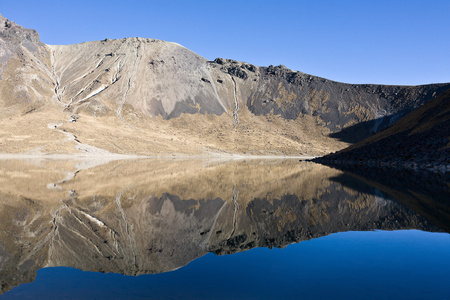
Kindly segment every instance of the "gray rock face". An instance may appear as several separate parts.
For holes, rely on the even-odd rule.
[[[270,114],[279,115],[286,119],[295,119],[303,115],[315,116],[319,124],[336,133],[334,137],[351,142],[356,142],[386,127],[397,119],[423,104],[435,96],[450,88],[450,84],[437,84],[418,86],[399,86],[358,84],[345,84],[291,70],[283,66],[256,67],[245,63],[218,58],[211,65],[225,73],[236,78],[237,88],[243,95],[242,101],[254,115],[266,115]]]
[[[22,113],[23,109],[27,109],[35,103],[41,103],[37,106],[43,105],[45,97],[47,103],[51,99],[53,88],[47,63],[49,56],[48,50],[44,44],[40,42],[39,34],[34,29],[27,29],[20,26],[0,15],[0,116],[0,120],[4,117],[8,117]]]
[[[118,118],[123,118],[124,108],[128,107],[141,116],[154,116],[161,115],[165,119],[177,117],[182,113],[223,114],[227,109],[218,97],[213,85],[209,84],[211,78],[206,65],[206,60],[178,44],[148,39],[131,38],[127,39],[96,42],[92,42],[69,46],[49,46],[53,59],[54,73],[58,83],[58,93],[59,101],[69,110],[75,113],[95,99],[101,102],[104,106],[114,109]]]
[[[19,25],[7,19],[0,14],[0,38],[4,39],[18,43],[22,43],[27,42],[36,43],[40,42],[40,37],[36,30],[32,29],[26,29]]]

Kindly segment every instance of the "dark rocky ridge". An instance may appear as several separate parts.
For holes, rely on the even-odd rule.
[[[214,62],[209,62],[214,67],[236,78],[237,88],[242,91],[241,95],[247,95],[243,100],[251,112],[257,115],[266,115],[271,114],[278,115],[286,119],[296,119],[303,115],[311,115],[315,117],[319,126],[325,126],[332,132],[331,137],[337,138],[352,143],[359,141],[386,127],[398,119],[449,88],[450,83],[415,86],[404,86],[361,84],[347,84],[333,81],[288,69],[284,66],[257,67],[253,65],[228,59],[217,58]]]
[[[340,151],[314,160],[325,164],[344,164],[362,165],[386,168],[398,168],[421,169],[445,173],[450,171],[450,89],[443,93],[390,126],[390,127],[363,141],[346,149]]]

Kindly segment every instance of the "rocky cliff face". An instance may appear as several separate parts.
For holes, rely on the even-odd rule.
[[[0,173],[3,184],[0,191],[0,281],[3,293],[19,283],[33,281],[38,268],[54,266],[69,266],[84,270],[121,273],[129,275],[164,272],[176,269],[207,253],[228,254],[259,247],[283,247],[289,244],[342,231],[384,229],[417,229],[434,231],[439,229],[415,212],[396,202],[383,197],[383,193],[359,182],[356,189],[340,184],[338,178],[352,182],[339,171],[315,164],[286,161],[282,163],[262,164],[256,162],[206,165],[200,161],[131,161],[113,163],[83,170],[62,162],[50,162],[46,165],[4,162]],[[68,176],[62,170],[77,173],[73,180],[61,179]]]
[[[254,115],[266,115],[270,114],[279,115],[284,119],[293,120],[306,115],[315,117],[316,123],[329,129],[335,136],[353,141],[374,133],[385,127],[401,116],[424,103],[450,86],[449,84],[444,84],[417,86],[392,86],[363,84],[365,85],[346,84],[332,81],[300,72],[293,71],[283,66],[256,67],[248,64],[230,60],[216,59],[211,65],[230,75],[238,84],[237,88],[240,92],[243,102]],[[353,138],[341,131],[345,128],[353,126],[359,129],[347,129],[348,133],[352,132]]]
[[[403,86],[361,85],[344,84],[287,69],[283,66],[259,67],[246,63],[220,58],[210,61],[177,44],[157,40],[137,38],[98,41],[66,46],[51,46],[40,43],[36,32],[17,25],[1,17],[0,52],[0,122],[5,130],[1,134],[2,152],[19,153],[76,153],[77,142],[117,153],[152,154],[217,152],[263,154],[322,154],[340,149],[380,130],[398,118],[449,88],[450,84],[437,84],[411,87]],[[69,144],[63,137],[68,132],[76,136]]]
[[[31,29],[26,29],[19,25],[11,21],[0,15],[0,37],[3,39],[15,41],[17,43],[39,43],[40,41],[39,34],[35,30]]]
[[[46,106],[49,103],[53,93],[52,85],[53,81],[49,69],[50,65],[48,48],[40,42],[38,33],[34,30],[24,28],[7,19],[0,15],[0,105],[0,119],[29,112],[38,107]]]

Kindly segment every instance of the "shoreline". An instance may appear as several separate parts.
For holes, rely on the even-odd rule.
[[[429,162],[422,162],[415,160],[403,160],[399,159],[394,161],[390,160],[376,159],[361,160],[351,159],[333,159],[327,158],[319,157],[311,161],[333,167],[340,169],[342,169],[336,166],[343,166],[349,168],[353,168],[364,167],[368,168],[389,169],[420,171],[430,171],[430,172],[446,174],[450,173],[450,165],[438,160]]]
[[[100,155],[66,154],[16,154],[0,153],[0,160],[24,160],[31,159],[54,160],[91,160],[91,159],[112,161],[117,160],[144,159],[221,159],[230,160],[261,159],[271,160],[284,159],[288,159],[311,160],[319,157],[316,156],[308,156],[296,155],[292,156],[284,155],[254,155],[232,154],[225,154],[215,153],[199,155],[182,155],[178,154],[160,155],[130,155],[122,154]]]

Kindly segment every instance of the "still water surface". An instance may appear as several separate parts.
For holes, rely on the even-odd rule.
[[[448,182],[446,178],[413,179],[410,173],[406,181],[387,179],[376,173],[377,180],[311,163],[292,160],[221,162],[201,161],[141,160],[137,161],[118,161],[99,165],[95,162],[29,161],[0,161],[0,280],[2,291],[1,299],[43,299],[53,298],[76,299],[135,299],[158,298],[180,299],[189,298],[199,299],[374,298],[450,299],[450,252]]]

